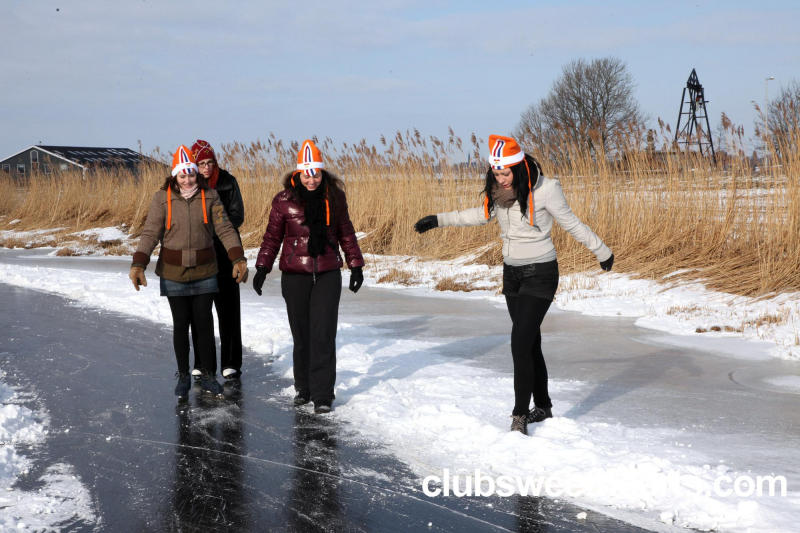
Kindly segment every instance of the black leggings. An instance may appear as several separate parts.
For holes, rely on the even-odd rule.
[[[214,322],[212,312],[214,293],[192,296],[167,297],[172,313],[174,326],[173,335],[173,341],[179,373],[189,373],[189,326],[193,323],[196,328],[198,337],[196,348],[200,351],[194,355],[199,358],[201,368],[211,373],[215,373],[216,363],[216,344],[214,334]]]
[[[524,294],[516,296],[506,296],[507,306],[513,323],[511,337],[511,348],[514,366],[514,378],[515,406],[512,415],[525,415],[529,413],[530,398],[533,396],[535,406],[542,408],[551,408],[552,404],[548,392],[548,378],[546,366],[541,348],[541,335],[540,326],[551,304],[550,300]]]

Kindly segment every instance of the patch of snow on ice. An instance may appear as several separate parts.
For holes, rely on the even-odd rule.
[[[44,443],[47,435],[45,415],[35,413],[28,408],[17,403],[17,393],[0,380],[0,400],[2,404],[0,411],[0,488],[5,489],[0,492],[0,531],[15,530],[49,531],[74,521],[81,521],[93,523],[97,521],[91,495],[69,465],[57,464],[49,467],[39,480],[44,485],[35,491],[23,491],[13,488],[16,479],[31,468],[32,463],[29,458],[18,453],[17,445],[40,445]]]
[[[782,388],[800,392],[800,376],[783,376],[779,377],[771,378],[765,380],[766,382],[779,387]]]

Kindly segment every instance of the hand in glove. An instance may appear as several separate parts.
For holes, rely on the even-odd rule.
[[[421,234],[425,232],[438,227],[438,217],[435,215],[431,215],[425,217],[421,219],[414,225],[414,229]]]
[[[612,255],[606,260],[602,262],[600,262],[600,266],[602,270],[608,272],[612,270],[612,268],[614,261],[614,256],[612,252]]]
[[[240,261],[233,266],[233,270],[232,277],[236,278],[236,283],[244,283],[248,280],[249,270],[246,261]]]
[[[352,292],[357,293],[363,284],[364,278],[362,270],[362,267],[354,267],[349,270],[351,270],[349,288]]]
[[[147,286],[147,281],[144,272],[144,268],[136,266],[130,268],[129,276],[136,290],[139,291],[139,285]]]
[[[253,287],[259,296],[262,295],[262,287],[267,275],[270,271],[269,267],[262,266],[256,268],[257,272],[254,276],[253,283]]]

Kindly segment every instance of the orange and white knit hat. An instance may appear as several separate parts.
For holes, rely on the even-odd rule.
[[[297,156],[297,170],[302,172],[308,176],[316,176],[316,169],[324,169],[324,164],[321,153],[313,141],[305,139]]]
[[[518,143],[513,138],[495,135],[490,135],[489,140],[489,146],[491,150],[489,161],[493,169],[501,170],[516,165],[524,160],[525,155]]]
[[[195,173],[199,171],[194,158],[190,149],[183,145],[181,145],[173,155],[172,166],[172,177],[176,176],[181,173],[186,174]]]
[[[528,219],[531,226],[535,226],[535,209],[531,176],[530,170],[524,153],[518,143],[513,138],[496,135],[489,135],[489,146],[491,150],[489,161],[492,169],[500,170],[512,167],[524,161],[528,177]],[[484,200],[484,215],[487,220],[490,218],[489,203],[488,195]],[[541,174],[537,165],[537,178]]]

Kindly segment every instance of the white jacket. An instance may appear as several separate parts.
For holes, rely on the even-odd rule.
[[[535,226],[531,226],[527,216],[523,217],[517,201],[509,208],[503,208],[495,205],[490,212],[490,218],[486,220],[483,207],[437,214],[439,227],[449,226],[458,227],[483,225],[496,218],[500,223],[503,242],[503,257],[517,260],[540,257],[550,252],[555,248],[551,238],[551,231],[554,219],[577,240],[587,247],[596,257],[600,263],[608,259],[613,253],[594,232],[571,211],[558,181],[541,176],[534,188]]]

